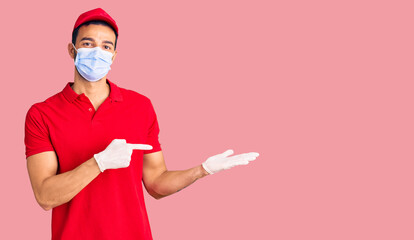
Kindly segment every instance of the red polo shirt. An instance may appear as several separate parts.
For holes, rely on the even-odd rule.
[[[134,150],[129,168],[109,169],[100,174],[69,202],[53,208],[52,213],[52,239],[68,239],[72,240],[103,239],[152,239],[149,223],[143,196],[142,179],[143,154],[161,151],[158,139],[159,129],[156,115],[150,100],[146,97],[134,91],[121,88],[107,79],[110,89],[110,94],[96,111],[86,95],[75,93],[71,87],[73,83],[69,82],[62,91],[42,102],[33,104],[27,113],[25,125],[25,135],[26,157],[45,151],[55,151],[58,159],[58,174],[72,170],[90,158],[96,153],[103,151],[114,138],[125,139],[129,143],[136,143],[153,145],[153,149],[148,151]]]

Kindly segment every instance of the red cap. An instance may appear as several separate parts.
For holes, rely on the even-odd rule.
[[[75,29],[82,24],[89,21],[95,20],[99,20],[107,22],[110,25],[114,28],[117,34],[118,34],[118,28],[114,19],[107,13],[102,9],[101,8],[97,8],[92,10],[91,10],[84,13],[79,16],[75,23],[73,30]]]

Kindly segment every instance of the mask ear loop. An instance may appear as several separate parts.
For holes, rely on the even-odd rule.
[[[73,43],[72,44],[73,46],[76,51],[78,51]]]
[[[73,43],[72,44],[76,52],[78,52],[78,51]],[[75,62],[76,60],[77,54],[75,54],[74,59]]]

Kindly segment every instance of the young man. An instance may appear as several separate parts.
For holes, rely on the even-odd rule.
[[[152,239],[143,196],[142,181],[150,195],[157,199],[170,195],[191,184],[200,178],[237,165],[244,165],[257,158],[258,153],[251,153],[229,156],[234,153],[230,150],[209,158],[200,165],[183,171],[168,171],[166,167],[158,138],[159,129],[156,115],[150,100],[137,92],[118,87],[115,83],[105,78],[117,53],[116,48],[118,33],[118,28],[114,20],[102,9],[98,8],[81,14],[75,23],[72,36],[72,43],[68,44],[68,53],[74,60],[74,82],[68,82],[62,91],[42,102],[33,104],[27,113],[25,127],[25,138],[27,166],[35,197],[40,206],[46,210],[52,209],[52,239]]]

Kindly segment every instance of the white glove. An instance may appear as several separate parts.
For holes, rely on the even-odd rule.
[[[203,167],[208,173],[213,174],[225,169],[229,169],[235,166],[242,165],[246,165],[251,161],[255,160],[259,155],[259,153],[254,152],[235,155],[230,157],[228,157],[234,153],[233,150],[228,150],[221,154],[220,154],[210,157],[204,162],[202,164]]]
[[[132,144],[126,143],[126,139],[114,139],[106,148],[105,150],[101,152],[93,155],[102,173],[107,169],[112,169],[123,168],[128,167],[130,163],[133,150],[151,150],[152,146],[144,144]]]

